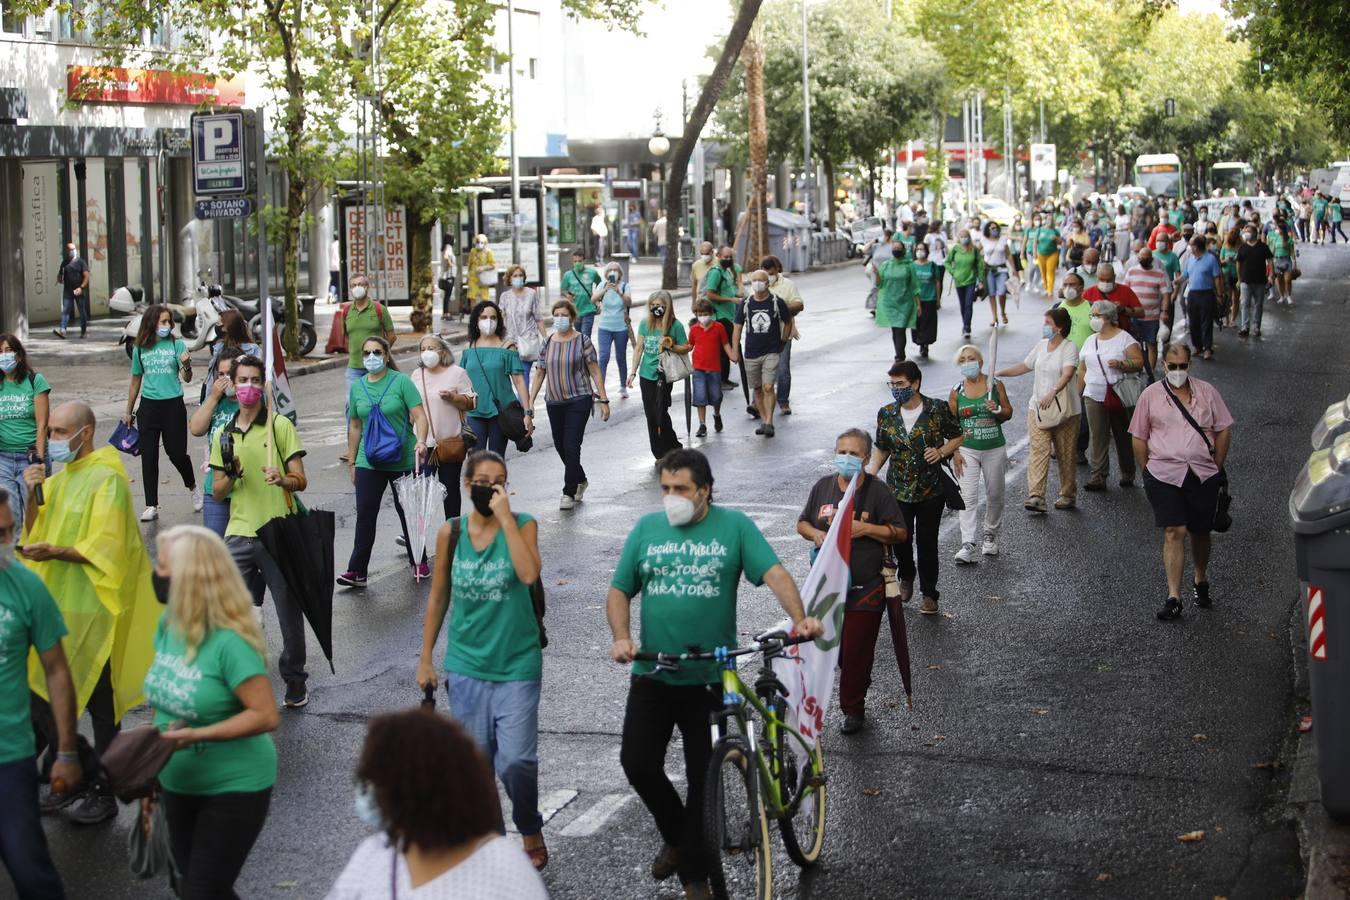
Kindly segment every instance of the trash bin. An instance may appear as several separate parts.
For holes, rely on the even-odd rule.
[[[1295,537],[1296,565],[1305,603],[1305,620],[1308,630],[1308,663],[1323,806],[1338,821],[1350,822],[1350,432],[1340,436],[1329,449],[1313,451],[1299,475],[1289,501],[1289,513]]]
[[[1312,448],[1316,450],[1325,449],[1331,446],[1340,435],[1350,432],[1350,395],[1345,400],[1333,404],[1329,406],[1312,433]]]

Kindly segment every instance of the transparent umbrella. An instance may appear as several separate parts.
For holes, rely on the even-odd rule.
[[[445,522],[444,505],[446,489],[430,468],[400,477],[393,483],[396,495],[403,509],[408,529],[408,551],[414,564],[419,563],[432,543],[436,530]]]

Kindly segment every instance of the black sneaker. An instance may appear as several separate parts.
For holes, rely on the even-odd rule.
[[[723,431],[723,422],[720,414],[714,414],[714,428],[715,432],[720,433]]]
[[[753,405],[749,405],[746,409],[747,415],[755,419],[760,419],[760,413],[758,409]]]
[[[707,428],[705,423],[701,423],[695,434],[696,437],[702,438],[707,436]]]
[[[762,434],[769,439],[775,436],[775,426],[767,424],[763,426]]]
[[[841,727],[841,733],[848,735],[855,734],[863,730],[865,723],[865,718],[862,714],[856,715],[845,715],[844,721]]]
[[[1179,619],[1182,613],[1182,605],[1179,599],[1175,597],[1168,597],[1163,608],[1156,613],[1157,620],[1168,621]]]
[[[81,825],[93,825],[102,823],[116,818],[118,811],[117,803],[114,797],[95,790],[86,791],[81,802],[71,807],[65,814],[71,822]]]
[[[722,387],[725,389],[731,389],[740,385],[736,382],[729,379],[722,380]]]
[[[49,815],[67,807],[84,797],[88,792],[88,785],[80,785],[71,790],[60,792],[49,790],[44,793],[38,802],[41,815]]]
[[[297,709],[306,706],[309,700],[305,681],[293,680],[287,682],[284,700],[284,707],[291,709]]]
[[[754,433],[757,435],[763,435],[767,432],[765,430],[766,426],[761,425],[756,428]]]
[[[1211,606],[1213,601],[1210,595],[1210,584],[1206,582],[1201,583],[1197,582],[1193,582],[1196,605],[1203,608],[1207,608]]]
[[[666,843],[653,860],[651,867],[651,876],[658,881],[663,881],[674,875],[677,870],[679,858],[678,849]]]
[[[408,545],[408,541],[406,537],[400,534],[395,537],[395,541],[396,545],[402,548],[406,548]]]

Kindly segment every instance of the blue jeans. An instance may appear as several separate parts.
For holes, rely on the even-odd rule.
[[[971,324],[976,293],[978,284],[974,282],[966,286],[956,286],[963,326],[963,335],[969,335],[972,328]]]
[[[776,389],[777,401],[780,407],[789,405],[791,382],[790,363],[792,346],[794,342],[791,338],[784,341],[779,356],[779,362],[777,370],[777,385]]]
[[[556,451],[564,465],[564,483],[563,492],[566,496],[574,497],[579,484],[587,480],[581,461],[581,448],[588,419],[593,407],[593,400],[588,394],[564,401],[547,403],[546,407]]]
[[[721,376],[718,370],[701,370],[695,369],[691,374],[692,405],[701,408],[712,405],[719,414],[722,400]]]
[[[348,422],[350,418],[350,410],[346,405],[347,399],[350,395],[350,386],[368,373],[363,369],[354,369],[349,367],[344,370],[345,374],[345,383],[346,393],[344,396],[344,423]]]
[[[599,358],[599,366],[602,383],[607,376],[607,366],[613,349],[617,364],[621,384],[626,383],[627,375],[627,355],[628,337],[627,330],[619,331],[612,331],[601,328],[598,332],[599,336],[598,350]]]
[[[220,501],[215,499],[209,490],[204,493],[203,525],[223,538],[230,518],[230,500]]]
[[[85,333],[90,315],[88,304],[88,293],[86,288],[79,297],[63,291],[62,309],[60,330],[64,333],[73,316],[73,310],[78,312],[82,336]]]
[[[638,257],[638,233],[636,229],[627,230],[627,240],[628,252],[635,261]]]
[[[506,450],[507,440],[502,430],[497,416],[486,418],[471,416],[467,416],[466,421],[479,440],[477,449],[486,449],[504,456]]]
[[[583,334],[585,334],[588,339],[592,337],[593,327],[596,313],[588,313],[583,315],[580,315],[577,330]]]
[[[27,900],[63,900],[65,895],[62,883],[51,859],[40,817],[38,802],[38,779],[35,759],[31,756],[0,765],[0,807],[5,811],[0,817],[0,858],[13,881],[19,896]]]
[[[523,836],[542,832],[543,819],[538,809],[538,711],[541,681],[490,682],[454,673],[447,673],[447,686],[451,714],[467,731],[489,759],[512,804],[512,821]]]
[[[21,536],[28,490],[22,474],[29,464],[27,452],[0,451],[0,486],[8,490],[11,496],[11,507],[14,519],[15,534]]]

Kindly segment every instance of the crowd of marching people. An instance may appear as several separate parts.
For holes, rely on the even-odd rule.
[[[610,418],[609,361],[615,361],[620,399],[637,383],[663,508],[636,521],[610,578],[607,609],[616,663],[646,652],[734,645],[737,583],[767,584],[801,635],[822,633],[774,550],[748,516],[716,503],[709,459],[680,441],[670,415],[673,385],[684,381],[704,440],[725,430],[724,402],[740,386],[757,435],[768,441],[791,408],[791,359],[806,303],[777,256],[738,261],[734,248],[702,244],[687,302],[664,290],[636,299],[619,266],[591,267],[578,249],[549,307],[516,265],[495,297],[473,276],[467,345],[457,354],[439,334],[420,338],[415,368],[399,370],[392,319],[354,278],[339,322],[347,349],[344,455],[356,512],[354,545],[336,584],[366,588],[383,496],[390,491],[413,581],[430,581],[415,681],[430,696],[444,684],[453,720],[410,711],[372,719],[356,774],[355,812],[379,834],[361,844],[331,890],[334,898],[425,896],[545,897],[538,871],[550,861],[539,807],[538,713],[545,633],[539,525],[507,492],[507,447],[530,448],[540,394],[561,468],[560,510],[576,509],[590,485],[582,454],[587,426]],[[163,846],[179,897],[233,896],[233,886],[266,820],[279,763],[270,733],[280,725],[259,609],[270,594],[280,627],[281,708],[297,710],[309,702],[303,593],[267,532],[275,521],[305,516],[306,450],[295,425],[268,403],[264,354],[241,329],[227,330],[212,351],[197,409],[189,418],[183,392],[195,373],[167,308],[151,306],[132,347],[126,409],[111,445],[97,446],[95,413],[80,401],[56,404],[17,335],[0,335],[0,789],[8,810],[0,827],[0,854],[22,897],[63,897],[38,816],[61,811],[80,824],[108,821],[128,792],[128,745],[147,738],[119,725],[134,705],[149,703],[158,756],[135,828]],[[1166,593],[1155,615],[1166,622],[1214,602],[1207,571],[1212,533],[1228,528],[1226,468],[1234,421],[1217,387],[1200,376],[1225,328],[1240,342],[1261,337],[1265,303],[1293,306],[1300,244],[1340,236],[1339,203],[1282,196],[1267,217],[1246,202],[1043,203],[1008,227],[972,216],[947,233],[913,216],[867,250],[868,308],[890,337],[889,396],[870,429],[844,428],[833,444],[832,471],[812,486],[795,526],[816,553],[850,484],[857,492],[839,688],[843,734],[861,731],[882,615],[900,652],[906,603],[929,617],[940,612],[940,524],[947,509],[958,513],[960,539],[952,561],[965,567],[1000,554],[1010,456],[1005,424],[1024,415],[1029,436],[1025,509],[1032,517],[1074,510],[1079,492],[1143,487],[1161,532]],[[706,896],[698,794],[708,759],[711,666],[664,673],[636,661],[624,718],[620,763],[661,834],[652,877],[679,876],[689,897]],[[140,523],[159,518],[159,450],[162,445],[202,520],[158,533],[151,562],[118,446],[136,430],[145,494]],[[976,343],[987,299],[990,333],[1008,327],[1008,299],[1043,306],[1039,339],[1022,360],[994,362]],[[957,302],[962,342],[952,358],[959,381],[925,385],[925,366],[945,299]],[[439,484],[435,537],[419,540],[398,484],[413,475]],[[688,797],[682,800],[663,768],[673,729],[683,734]],[[502,782],[525,853],[506,840],[493,777]],[[205,479],[188,453],[188,434],[207,437]],[[470,275],[493,266],[482,241],[469,258]],[[640,639],[631,634],[630,605],[639,596]],[[92,743],[75,725],[88,712]],[[1188,543],[1193,577],[1183,584]]]

